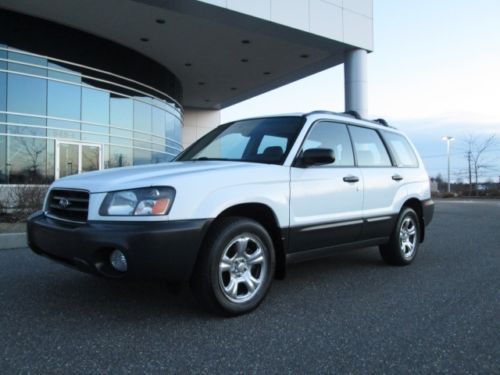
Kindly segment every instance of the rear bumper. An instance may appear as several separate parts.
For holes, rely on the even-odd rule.
[[[54,260],[83,271],[110,277],[139,276],[156,277],[164,278],[170,281],[185,281],[189,279],[197,257],[199,249],[210,222],[208,219],[159,222],[89,222],[85,224],[78,224],[68,223],[46,217],[43,212],[37,212],[28,219],[28,244],[35,253],[46,256]],[[109,256],[114,249],[122,251],[127,258],[128,270],[123,273],[114,270],[110,265]]]
[[[434,210],[435,206],[434,201],[431,199],[427,199],[429,200],[422,201],[423,213],[423,218],[425,226],[427,226],[432,220],[434,214]]]

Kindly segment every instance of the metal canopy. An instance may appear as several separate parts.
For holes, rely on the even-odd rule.
[[[179,78],[182,84],[184,96],[182,104],[186,107],[206,109],[220,109],[325,69],[344,62],[344,52],[352,48],[346,44],[250,16],[192,0],[171,1],[165,0],[23,0],[0,0],[0,7],[59,23],[116,42],[151,58],[166,67]]]

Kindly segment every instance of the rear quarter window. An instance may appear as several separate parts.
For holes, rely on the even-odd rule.
[[[416,155],[412,147],[406,138],[400,134],[384,131],[383,136],[392,153],[394,157],[398,167],[418,167],[418,160]]]

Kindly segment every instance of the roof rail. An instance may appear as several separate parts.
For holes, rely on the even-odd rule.
[[[356,111],[354,110],[348,110],[350,111],[345,111],[344,114],[347,115],[354,117],[356,119],[362,119],[361,115]]]
[[[336,112],[332,111],[322,110],[316,110],[305,114],[305,115],[322,114],[339,115],[341,115],[341,113]]]
[[[372,120],[373,122],[378,123],[384,126],[389,127],[389,125],[385,119],[380,118]]]
[[[346,116],[351,117],[357,119],[362,119],[358,112],[354,111],[338,112],[329,111],[325,110],[316,110],[305,114],[308,115],[321,114],[325,114],[341,116]]]
[[[356,111],[352,110],[344,112],[336,112],[324,110],[317,110],[307,113],[305,113],[304,116],[312,115],[317,114],[325,114],[341,116],[346,116],[360,120],[363,120],[359,113]],[[389,125],[387,121],[385,119],[381,118],[376,118],[378,119],[370,120],[364,120],[367,121],[387,127],[391,128],[395,128],[393,126]]]

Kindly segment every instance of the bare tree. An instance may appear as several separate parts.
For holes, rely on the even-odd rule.
[[[29,158],[31,162],[30,168],[32,172],[36,173],[39,167],[39,160],[40,156],[45,152],[46,144],[39,144],[35,139],[31,139],[27,140],[28,139],[20,137],[19,142],[24,148],[24,152]]]
[[[21,184],[17,185],[12,185],[8,187],[7,193],[2,202],[0,202],[0,207],[3,206],[4,212],[10,212],[9,219],[14,222],[25,221],[28,216],[34,212],[42,208],[44,200],[48,187],[47,185],[38,185]]]
[[[472,195],[473,187],[477,190],[478,180],[482,171],[490,167],[485,159],[485,153],[496,143],[496,134],[491,134],[485,138],[470,134],[466,136],[464,141],[466,150],[465,155],[468,165],[469,195]]]

